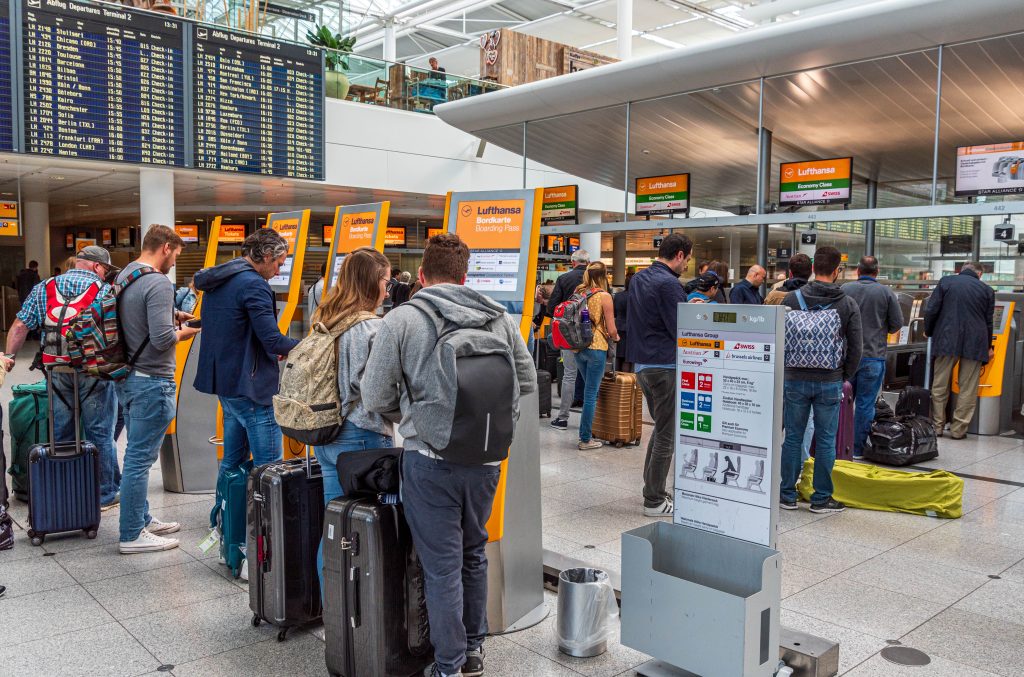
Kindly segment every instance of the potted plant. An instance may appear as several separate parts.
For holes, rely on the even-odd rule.
[[[346,55],[352,52],[356,39],[355,37],[343,38],[340,33],[332,33],[328,26],[319,25],[308,31],[306,36],[309,43],[313,45],[325,48],[325,58],[327,69],[325,77],[328,96],[346,99],[350,86],[350,82],[343,71],[348,70],[348,62]]]

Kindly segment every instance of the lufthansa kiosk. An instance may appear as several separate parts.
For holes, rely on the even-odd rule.
[[[621,643],[656,658],[636,669],[639,675],[663,677],[695,674],[719,677],[772,677],[779,666],[780,629],[781,557],[776,545],[781,457],[785,308],[778,306],[680,304],[677,309],[676,407],[674,500],[675,508],[673,524],[660,521],[622,534],[621,608]]]
[[[178,343],[176,368],[177,396],[176,417],[168,428],[161,450],[161,464],[164,486],[167,491],[182,493],[207,493],[215,490],[219,459],[223,454],[221,414],[217,397],[196,391],[193,386],[197,368],[202,336],[201,332],[192,339]],[[267,227],[276,229],[289,244],[288,257],[279,275],[268,281],[277,295],[278,328],[286,334],[301,295],[301,272],[308,236],[309,209],[295,212],[269,214]],[[232,244],[238,244],[236,233],[217,216],[211,226],[204,267],[216,266],[218,248],[229,235]],[[203,295],[200,291],[194,315],[201,318]],[[285,439],[285,458],[290,458],[291,445]],[[301,447],[294,456],[302,456]]]
[[[501,466],[501,475],[487,527],[489,541],[487,545],[489,590],[488,595],[488,621],[491,632],[497,634],[524,629],[542,621],[548,613],[543,599],[538,394],[531,393],[520,398],[520,416],[508,458]],[[536,273],[542,189],[449,193],[446,203],[445,222],[447,231],[457,233],[471,250],[466,285],[504,304],[519,322],[522,337],[525,342],[530,329]]]
[[[329,264],[326,269],[324,279],[324,294],[334,284],[345,256],[362,247],[369,247],[383,253],[384,235],[387,227],[390,204],[389,200],[384,202],[341,206],[336,208],[331,237]]]
[[[267,281],[277,296],[277,315],[279,331],[287,337],[302,294],[302,275],[305,252],[308,244],[310,209],[300,211],[273,213],[268,215],[266,227],[273,229],[279,233],[288,244],[288,255],[277,276]],[[284,436],[283,441],[283,460],[304,457],[304,445]]]
[[[217,424],[218,401],[215,396],[196,391],[193,386],[196,374],[202,337],[201,332],[194,337],[177,343],[175,377],[176,387],[176,417],[171,423],[163,440],[160,456],[164,488],[168,491],[180,493],[201,493],[214,491],[218,469]],[[233,234],[225,231],[232,227],[223,225],[219,215],[211,223],[203,269],[216,265],[219,247],[226,234],[229,238]],[[196,305],[192,314],[199,319],[202,315],[203,293],[198,292]]]
[[[994,354],[993,359],[983,367],[979,380],[977,407],[967,432],[984,436],[1001,434],[1014,428],[1014,411],[1015,389],[1020,388],[1021,358],[1020,342],[1018,338],[1020,327],[1015,313],[1017,305],[1015,301],[1005,299],[1018,296],[1008,294],[995,301],[992,339]],[[952,392],[959,395],[959,363],[954,370]]]

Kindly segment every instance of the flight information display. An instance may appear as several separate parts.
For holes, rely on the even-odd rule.
[[[193,50],[194,107],[194,167],[320,180],[324,173],[323,148],[323,65],[319,50],[205,26],[196,26]]]
[[[10,22],[10,8],[8,3],[0,2],[0,151],[12,151],[14,147],[13,138],[13,124],[14,120],[13,109],[11,71],[11,62],[12,56]]]
[[[24,0],[23,38],[26,148],[28,152],[70,157],[177,166],[185,166],[185,134],[183,22],[175,18],[109,6],[85,4],[71,0]]]

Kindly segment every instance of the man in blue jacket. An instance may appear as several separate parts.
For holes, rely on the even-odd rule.
[[[195,273],[195,288],[204,293],[202,305],[203,331],[195,387],[198,391],[218,396],[224,414],[224,443],[220,474],[236,468],[252,456],[255,466],[279,461],[282,456],[282,435],[273,413],[272,399],[279,389],[279,357],[286,355],[299,342],[281,334],[277,324],[275,295],[267,281],[277,275],[287,256],[288,244],[275,230],[264,227],[247,237],[242,247],[242,257]]]
[[[950,427],[952,439],[964,439],[975,411],[982,367],[993,359],[993,321],[995,298],[993,289],[981,281],[983,267],[981,263],[973,262],[964,265],[958,275],[949,275],[941,279],[929,299],[925,313],[925,334],[932,339],[932,354],[935,358],[932,388],[932,417],[936,435],[941,437],[944,429],[946,408],[953,369],[959,363],[958,381],[960,390]]]
[[[686,293],[678,278],[686,268],[692,252],[692,242],[688,237],[674,233],[665,237],[659,249],[657,260],[648,268],[639,272],[632,278],[628,292],[627,324],[630,340],[627,349],[627,359],[634,364],[634,370],[654,421],[654,430],[649,441],[644,468],[644,515],[652,517],[672,517],[674,505],[671,496],[666,490],[666,482],[673,458],[673,437],[676,395],[678,388],[675,382],[677,325],[677,305],[686,302]]]

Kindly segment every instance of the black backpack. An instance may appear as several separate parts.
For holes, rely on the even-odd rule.
[[[451,326],[441,330],[435,342],[431,359],[438,367],[442,382],[441,392],[437,393],[439,401],[456,403],[450,433],[443,439],[423,439],[435,453],[448,462],[465,465],[476,465],[501,461],[507,458],[514,431],[519,388],[510,344],[503,336],[486,328]],[[406,378],[405,387],[412,409],[420,409],[418,416],[430,416],[437,402],[414,401]],[[444,326],[447,322],[440,313],[428,311],[413,299],[407,303],[432,319],[441,319]]]

